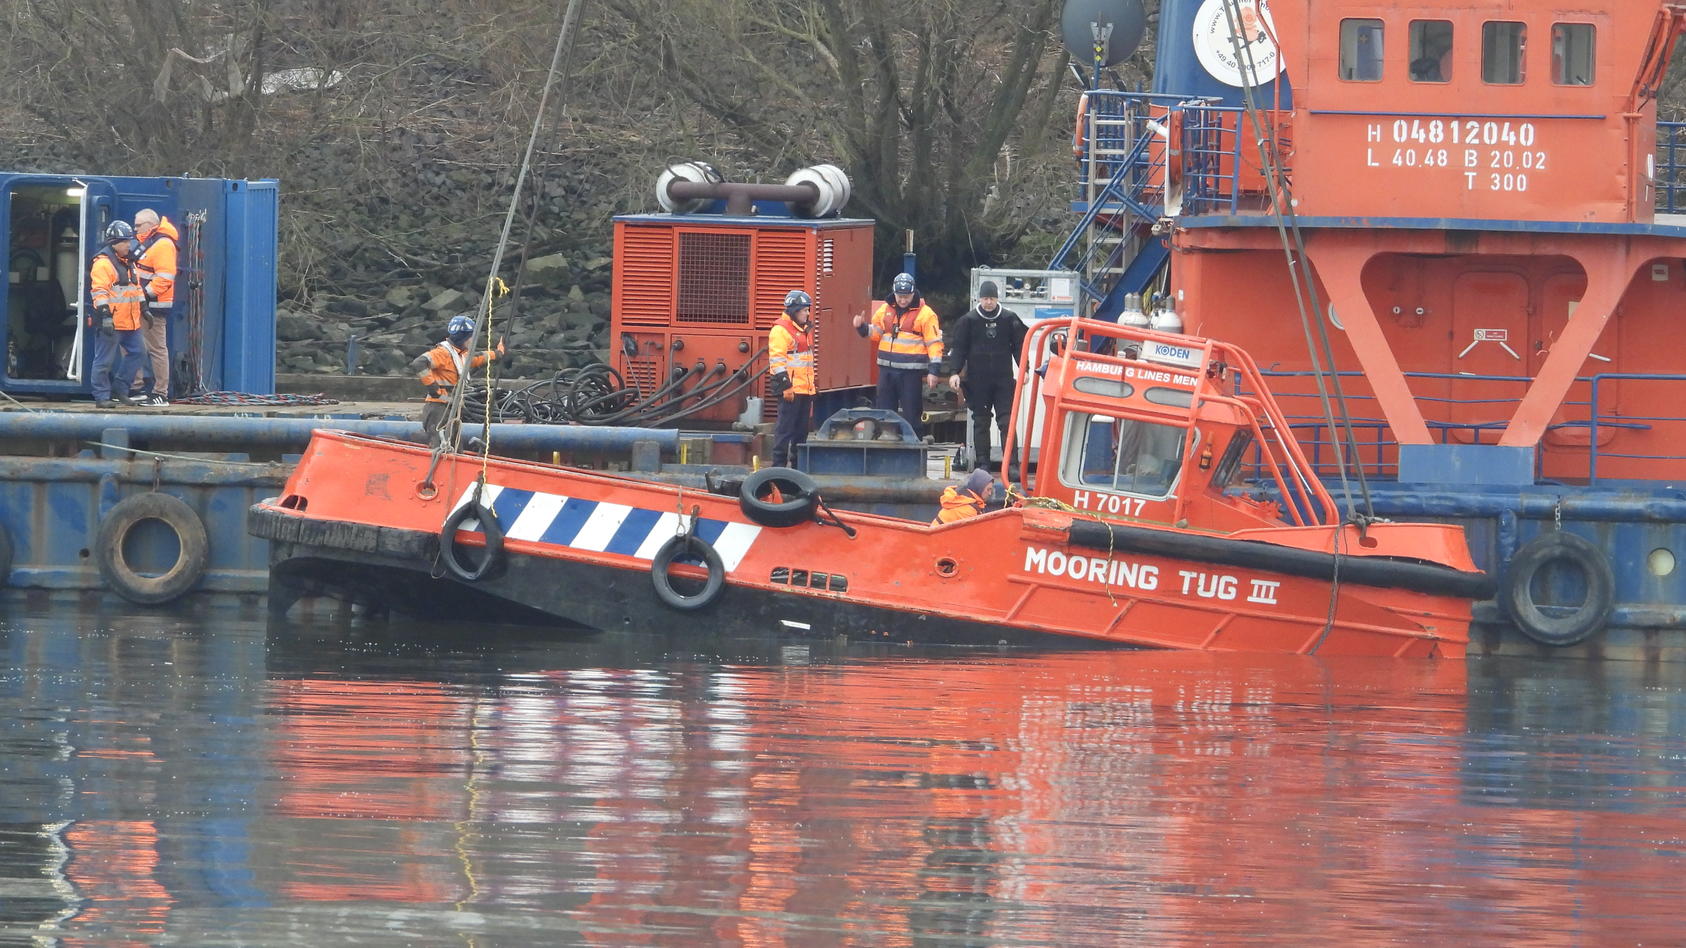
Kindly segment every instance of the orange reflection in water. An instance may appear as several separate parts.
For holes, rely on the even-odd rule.
[[[312,823],[289,834],[290,868],[275,890],[299,900],[386,899],[565,913],[579,938],[601,944],[912,944],[931,934],[1006,944],[1221,943],[1236,940],[1367,945],[1411,933],[1435,940],[1480,936],[1542,944],[1673,940],[1672,908],[1686,893],[1678,819],[1671,811],[1619,812],[1607,797],[1557,808],[1517,800],[1512,789],[1480,776],[1481,745],[1467,733],[1465,663],[1136,652],[1104,652],[812,665],[571,670],[513,675],[480,696],[420,682],[274,682],[280,707],[275,812]]]

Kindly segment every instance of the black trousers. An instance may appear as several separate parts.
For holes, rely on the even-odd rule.
[[[426,401],[423,406],[422,421],[423,443],[431,447],[437,447],[442,439],[442,430],[446,420],[448,404],[443,402]]]
[[[922,422],[924,377],[928,374],[927,370],[887,368],[880,366],[874,408],[895,411],[909,423],[917,437],[923,437]]]
[[[797,446],[804,442],[811,428],[814,396],[805,394],[795,394],[792,400],[780,400],[775,430],[772,460],[774,466],[797,467]]]
[[[989,465],[991,453],[990,429],[992,422],[1000,434],[1001,445],[1005,448],[1016,383],[1010,374],[980,373],[963,381],[962,389],[971,417],[974,451],[974,466],[981,468]]]

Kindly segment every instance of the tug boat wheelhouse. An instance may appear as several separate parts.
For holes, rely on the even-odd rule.
[[[803,472],[774,467],[705,491],[578,469],[478,455],[433,453],[415,444],[320,430],[278,498],[251,508],[252,531],[272,541],[271,604],[284,609],[302,593],[325,593],[410,613],[520,617],[594,630],[663,625],[683,616],[716,627],[901,641],[1043,644],[1084,640],[1142,647],[1435,657],[1464,655],[1472,600],[1488,594],[1486,576],[1474,567],[1458,526],[1347,521],[1314,475],[1250,357],[1220,342],[1097,321],[1062,319],[1039,322],[1026,339],[1013,430],[1039,429],[1040,462],[1032,470],[1029,438],[1007,444],[1011,466],[1029,472],[1025,502],[944,525],[831,509]],[[1274,484],[1272,501],[1238,487],[1248,475]]]

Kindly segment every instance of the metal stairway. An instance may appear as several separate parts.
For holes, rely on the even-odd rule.
[[[1094,304],[1093,317],[1115,319],[1126,293],[1142,291],[1157,275],[1169,257],[1169,247],[1152,230],[1163,214],[1166,149],[1150,111],[1169,112],[1163,105],[1155,109],[1148,97],[1094,90],[1086,94],[1081,128],[1080,187],[1083,200],[1073,206],[1083,214],[1056,254],[1048,268],[1077,271],[1082,292],[1081,312]]]

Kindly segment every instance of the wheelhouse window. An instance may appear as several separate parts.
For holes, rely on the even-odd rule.
[[[1410,22],[1408,30],[1409,53],[1410,57],[1409,70],[1410,80],[1418,82],[1442,83],[1450,81],[1452,68],[1453,26],[1452,21],[1438,20],[1415,20]]]
[[[1504,21],[1492,21],[1483,24],[1482,63],[1482,78],[1486,84],[1521,84],[1525,79],[1526,24],[1520,22]]]
[[[1381,80],[1384,44],[1384,26],[1381,20],[1369,18],[1350,18],[1341,20],[1339,68],[1339,75],[1343,80],[1372,82]]]
[[[1591,86],[1594,78],[1596,28],[1592,24],[1558,23],[1552,27],[1552,80],[1554,84],[1572,86]]]
[[[1242,467],[1242,462],[1253,442],[1252,432],[1240,431],[1233,436],[1213,472],[1211,486],[1220,490],[1235,483]]]
[[[1163,498],[1170,494],[1181,469],[1187,435],[1187,429],[1175,426],[1087,413],[1074,413],[1068,417],[1060,475],[1067,485]]]

